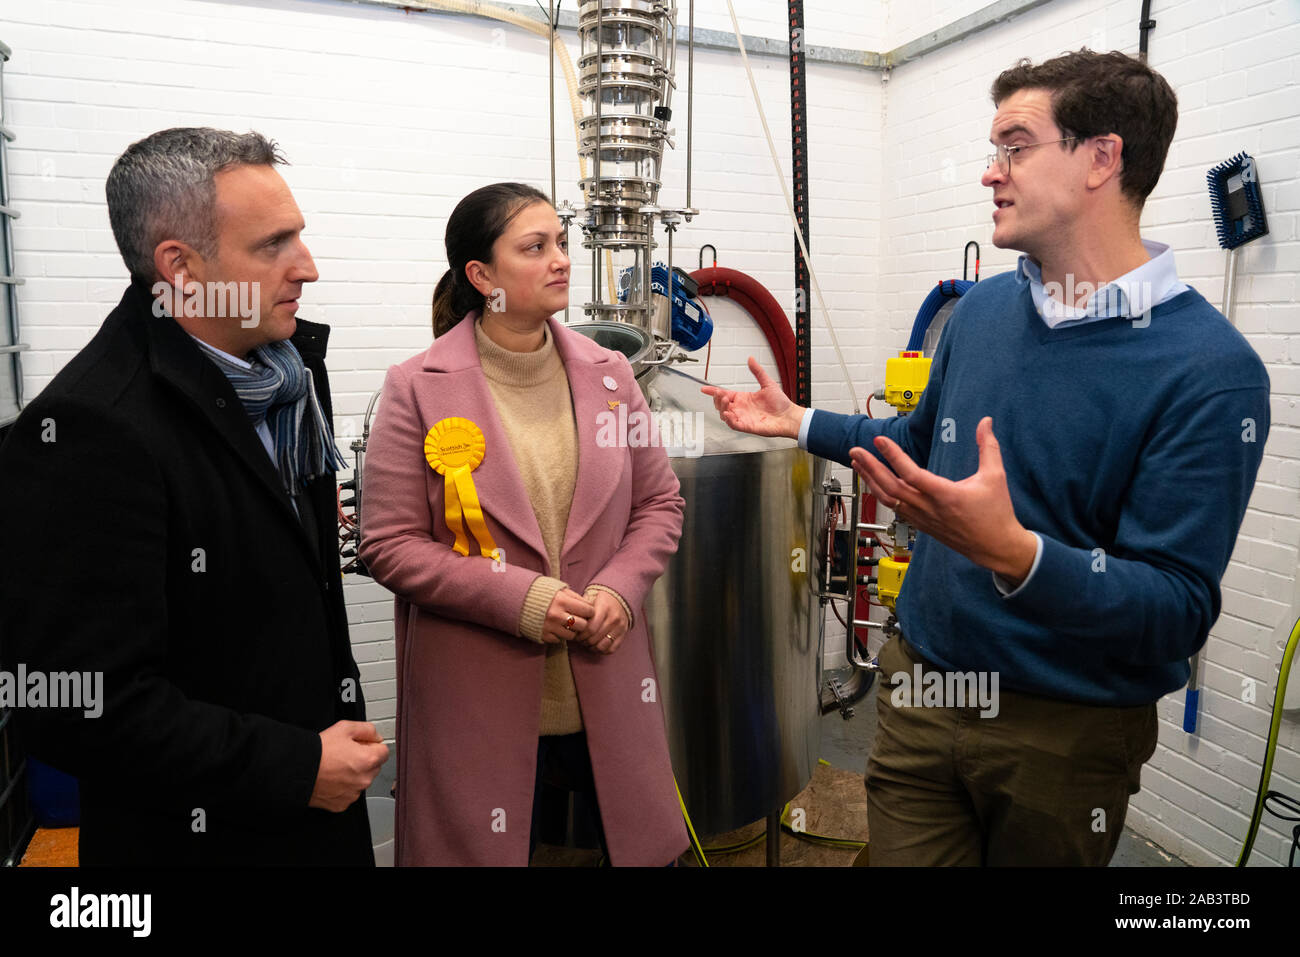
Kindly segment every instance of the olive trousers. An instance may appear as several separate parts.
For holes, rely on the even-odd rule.
[[[1130,707],[1106,707],[1056,700],[997,688],[986,675],[983,690],[997,693],[936,704],[938,687],[958,688],[901,638],[891,639],[881,650],[877,698],[878,728],[866,772],[869,836],[866,857],[871,865],[981,865],[1000,866],[1107,865],[1117,846],[1131,795],[1140,790],[1140,767],[1154,754],[1157,737],[1156,703]],[[916,688],[917,664],[922,676],[938,672]]]

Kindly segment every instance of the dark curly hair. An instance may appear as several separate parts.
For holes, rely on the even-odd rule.
[[[1081,48],[1034,66],[1027,58],[1000,74],[992,84],[991,95],[995,105],[1021,89],[1046,89],[1051,95],[1053,118],[1063,137],[1079,137],[1062,146],[1073,151],[1083,139],[1113,133],[1122,139],[1120,186],[1139,211],[1160,177],[1177,124],[1177,98],[1166,80],[1141,60],[1116,51],[1104,54]]]

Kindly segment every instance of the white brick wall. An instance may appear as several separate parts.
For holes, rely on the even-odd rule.
[[[405,12],[332,0],[125,0],[0,0],[0,38],[15,50],[6,70],[7,122],[19,136],[10,149],[18,261],[29,398],[87,341],[120,295],[126,277],[109,232],[102,185],[113,160],[130,142],[168,125],[201,125],[260,130],[278,140],[293,164],[284,172],[303,210],[322,279],[304,295],[303,317],[333,325],[330,361],[339,435],[356,434],[366,402],[388,366],[428,346],[428,302],[443,262],[444,217],[470,188],[505,178],[549,186],[545,41],[487,20]],[[1283,637],[1300,608],[1293,582],[1300,539],[1300,327],[1296,305],[1300,264],[1300,118],[1294,105],[1300,73],[1300,27],[1289,3],[1188,0],[1159,9],[1149,57],[1177,89],[1183,111],[1169,164],[1143,219],[1145,234],[1174,244],[1181,276],[1218,303],[1224,266],[1210,220],[1204,169],[1243,148],[1258,158],[1272,234],[1241,253],[1237,323],[1269,366],[1275,420],[1261,477],[1224,587],[1224,613],[1211,635],[1199,736],[1181,732],[1182,692],[1161,701],[1161,744],[1129,813],[1132,826],[1196,864],[1233,860],[1250,810]],[[984,276],[1012,267],[1014,254],[991,247],[988,193],[979,186],[993,109],[986,95],[994,75],[1022,55],[1040,59],[1078,46],[1137,50],[1137,6],[1129,0],[1060,0],[899,68],[887,79],[856,67],[808,64],[812,251],[858,395],[879,386],[885,359],[903,345],[918,305],[935,278],[960,275],[961,247],[971,237],[981,242]],[[694,203],[704,214],[675,237],[677,262],[693,268],[700,243],[718,245],[720,263],[754,274],[788,308],[793,301],[792,232],[737,54],[696,51]],[[983,0],[878,2],[807,0],[807,43],[885,51],[983,7]],[[390,597],[373,582],[348,581],[346,591],[353,638],[373,716],[391,738],[394,706]],[[757,330],[732,305],[715,299],[711,380],[744,384],[746,355],[771,358]],[[783,167],[789,169],[789,80],[784,60],[751,57]],[[851,407],[819,315],[814,318],[814,402],[841,412]],[[557,149],[559,194],[578,203],[577,166],[563,81],[557,70]],[[737,6],[745,33],[785,38],[784,2],[747,0]],[[1285,722],[1273,785],[1300,794],[1300,732]],[[675,101],[678,148],[665,161],[664,202],[684,202],[685,101]],[[698,26],[730,30],[723,0],[699,0]],[[1265,827],[1255,849],[1259,862],[1282,860],[1282,832]],[[575,303],[589,287],[588,257],[575,254]],[[1240,702],[1243,677],[1260,682],[1255,705]],[[837,626],[828,632],[828,649],[843,647]]]
[[[1300,529],[1300,312],[1298,298],[1300,193],[1300,25],[1295,5],[1286,2],[1230,3],[1198,0],[1159,6],[1149,45],[1149,62],[1166,76],[1180,98],[1180,122],[1165,172],[1143,215],[1143,235],[1173,245],[1181,277],[1217,305],[1221,301],[1225,255],[1216,244],[1205,179],[1206,169],[1244,149],[1258,159],[1271,234],[1240,252],[1236,324],[1267,363],[1273,390],[1273,425],[1258,483],[1223,588],[1223,612],[1208,641],[1198,736],[1188,736],[1181,727],[1184,693],[1180,690],[1160,702],[1160,745],[1130,806],[1128,824],[1174,853],[1197,865],[1235,861],[1245,834],[1258,779],[1283,641],[1300,611],[1295,585]],[[882,158],[884,174],[876,349],[869,366],[879,370],[887,354],[907,335],[922,290],[940,275],[959,275],[962,245],[970,238],[981,242],[984,276],[1012,268],[1017,253],[992,248],[989,191],[979,185],[993,110],[987,93],[994,76],[1023,55],[1038,61],[1080,46],[1137,53],[1139,5],[1121,0],[1059,0],[893,71],[887,84]],[[889,4],[888,43],[895,45],[980,8],[979,1],[921,3]],[[1300,795],[1296,721],[1284,721],[1272,787]],[[1253,854],[1255,863],[1283,862],[1290,840],[1266,818]],[[1254,704],[1242,703],[1244,678],[1258,682]],[[905,9],[906,27],[893,19]]]

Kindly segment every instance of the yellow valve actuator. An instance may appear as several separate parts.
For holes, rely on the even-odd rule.
[[[885,387],[885,401],[902,412],[910,412],[916,407],[928,381],[931,363],[931,359],[925,357],[918,351],[902,351],[899,356],[886,360]]]
[[[876,569],[877,593],[882,603],[893,610],[901,589],[908,566],[908,562],[900,561],[893,558],[880,558]]]

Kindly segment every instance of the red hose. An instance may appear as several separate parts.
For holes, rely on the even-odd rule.
[[[724,267],[711,267],[697,270],[690,275],[699,283],[698,297],[716,295],[730,298],[753,318],[763,333],[776,359],[778,376],[784,392],[794,401],[796,379],[795,336],[783,309],[769,291],[754,278],[737,270]]]

